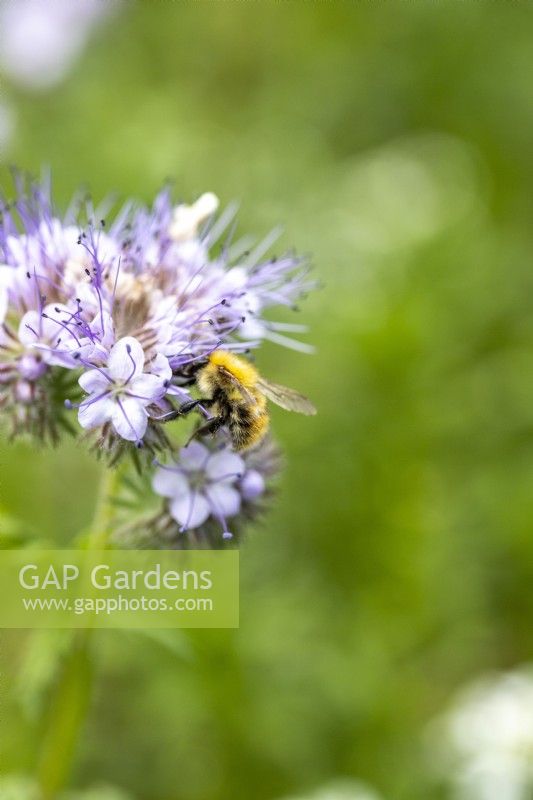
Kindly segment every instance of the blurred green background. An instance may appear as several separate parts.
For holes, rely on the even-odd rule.
[[[267,344],[258,355],[263,373],[310,394],[320,411],[313,421],[274,412],[274,429],[286,452],[286,470],[274,508],[242,547],[241,628],[237,631],[168,632],[155,639],[135,633],[101,632],[95,643],[96,688],[76,757],[72,786],[113,783],[139,800],[268,800],[305,793],[336,777],[356,777],[373,786],[385,800],[448,798],[447,779],[436,772],[424,731],[462,683],[491,669],[508,668],[532,659],[533,503],[533,225],[533,7],[526,3],[313,3],[311,2],[130,2],[101,26],[63,84],[38,94],[1,85],[17,111],[17,128],[1,172],[9,161],[35,172],[50,164],[58,203],[64,206],[79,184],[87,183],[97,199],[113,190],[149,201],[166,177],[176,178],[176,195],[190,200],[210,189],[224,201],[241,200],[240,231],[263,234],[282,221],[286,232],[281,243],[310,253],[324,288],[304,303],[296,321],[309,322],[317,354],[308,357]],[[63,545],[91,516],[98,470],[90,457],[71,443],[51,453],[20,444],[1,448],[1,509]],[[2,766],[11,772],[32,772],[40,743],[39,709],[46,703],[64,636],[3,633]]]

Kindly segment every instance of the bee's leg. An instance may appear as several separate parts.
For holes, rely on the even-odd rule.
[[[218,416],[212,418],[206,423],[200,427],[195,430],[189,438],[185,445],[185,448],[194,439],[198,436],[204,436],[210,434],[214,434],[225,424],[225,420],[222,416]]]
[[[175,384],[178,388],[182,388],[187,386],[191,386],[196,383],[196,376],[189,376],[191,377],[184,378],[180,378],[180,380],[179,384]]]
[[[207,408],[211,407],[214,403],[214,400],[207,398],[202,398],[204,399],[190,400],[183,404],[179,408],[179,412],[181,415],[185,415],[189,413],[193,410],[199,405],[201,405]]]
[[[203,398],[205,399],[193,400],[189,401],[183,404],[178,408],[158,417],[150,417],[155,421],[165,423],[173,420],[180,416],[185,416],[193,410],[199,405],[203,405],[204,407],[208,407],[213,404],[213,400]]]

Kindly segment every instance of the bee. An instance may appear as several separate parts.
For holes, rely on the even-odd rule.
[[[271,382],[262,377],[253,365],[245,359],[224,350],[218,350],[211,353],[206,364],[201,367],[196,376],[196,386],[203,396],[197,400],[192,400],[157,419],[165,422],[187,414],[199,405],[213,411],[213,417],[195,431],[192,438],[201,435],[214,434],[222,427],[228,428],[233,448],[239,451],[247,449],[260,442],[265,436],[269,427],[269,414],[267,408],[267,399],[284,409],[308,415],[316,414],[315,406],[306,397],[291,389]]]

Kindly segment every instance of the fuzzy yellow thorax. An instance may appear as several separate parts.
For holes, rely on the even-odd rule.
[[[254,388],[257,382],[259,375],[254,366],[245,359],[223,350],[218,350],[209,355],[209,361],[212,365],[222,367],[232,374],[239,383],[246,388],[250,389]]]

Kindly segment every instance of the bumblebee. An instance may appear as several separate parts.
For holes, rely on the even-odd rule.
[[[234,450],[245,450],[260,442],[267,433],[269,426],[269,414],[267,408],[267,399],[287,410],[294,411],[308,415],[314,415],[316,410],[313,404],[305,397],[292,389],[268,381],[260,375],[253,365],[245,359],[223,350],[217,350],[210,355],[207,363],[200,368],[196,376],[196,385],[202,397],[184,404],[179,408],[159,418],[159,421],[166,422],[188,413],[199,405],[213,411],[213,417],[195,431],[192,438],[199,435],[214,434],[222,427],[228,428]]]

